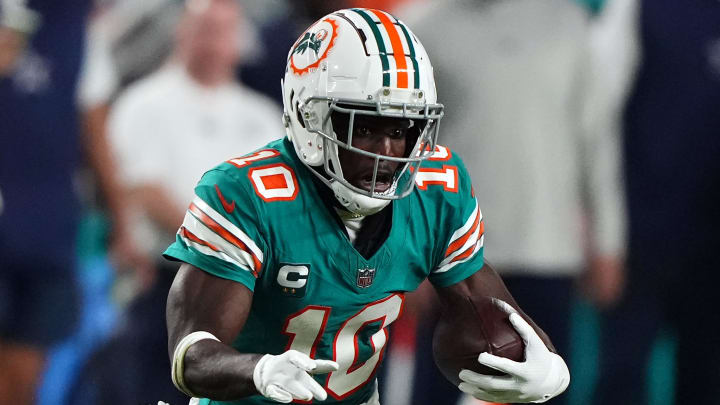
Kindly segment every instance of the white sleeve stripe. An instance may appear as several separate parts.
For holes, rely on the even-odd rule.
[[[194,196],[193,203],[206,214],[228,231],[244,243],[258,259],[262,264],[263,260],[263,254],[254,241],[239,228],[216,211],[198,196]]]
[[[201,253],[207,256],[212,256],[224,261],[235,265],[245,270],[252,272],[252,270],[245,265],[235,260],[226,254],[222,252],[217,252],[206,246],[197,243],[188,239],[181,235],[181,238],[185,244],[191,247]]]
[[[254,256],[245,243],[240,240],[234,235],[229,232],[209,216],[193,203],[191,203],[188,212],[196,219],[206,227],[229,243],[249,254],[251,256],[254,263],[254,268],[258,269],[262,268],[262,262]]]
[[[475,199],[475,207],[472,213],[463,226],[455,231],[450,238],[450,242],[448,246],[452,244],[456,240],[462,237],[466,232],[470,230],[475,221],[476,216],[479,215],[481,216],[480,220],[482,220],[482,214],[480,211],[477,199]]]
[[[473,253],[466,258],[443,265],[440,266],[435,270],[431,272],[434,274],[446,272],[458,264],[465,262],[473,258],[481,249],[484,243],[484,236],[480,238],[480,239],[475,246]]]
[[[457,249],[443,260],[440,264],[440,266],[446,265],[454,260],[458,256],[462,254],[469,248],[477,243],[478,239],[481,235],[480,234],[481,227],[477,226],[474,231],[465,243],[461,247]]]
[[[219,235],[210,229],[193,215],[188,211],[183,222],[183,226],[189,231],[197,237],[202,240],[221,249],[222,253],[232,258],[234,262],[243,264],[241,267],[259,271],[259,269],[255,269],[255,263],[250,253],[240,248],[229,242]]]

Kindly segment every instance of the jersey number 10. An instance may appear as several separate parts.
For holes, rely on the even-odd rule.
[[[334,336],[333,345],[333,358],[340,366],[338,371],[330,373],[326,383],[326,389],[335,399],[342,399],[353,393],[369,381],[382,358],[383,350],[388,338],[388,332],[386,328],[399,316],[404,298],[403,294],[393,294],[383,299],[369,304],[360,311],[345,321]],[[291,337],[286,350],[293,349],[314,357],[317,346],[323,334],[331,311],[330,307],[311,305],[292,315],[286,320],[283,332]],[[373,349],[373,354],[363,363],[358,364],[359,351],[357,339],[358,334],[365,326],[377,322],[381,323],[380,330],[373,334],[370,339]]]

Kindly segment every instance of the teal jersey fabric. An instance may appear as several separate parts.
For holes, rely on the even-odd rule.
[[[247,323],[232,344],[239,352],[279,354],[289,349],[301,351],[314,358],[333,359],[341,365],[339,371],[316,377],[329,393],[326,403],[361,404],[373,394],[375,373],[382,359],[384,347],[389,337],[388,326],[401,314],[405,292],[415,290],[426,277],[437,287],[449,286],[470,276],[483,266],[483,228],[482,217],[467,173],[460,159],[446,147],[438,146],[431,160],[424,162],[416,177],[416,189],[408,197],[392,202],[392,227],[384,244],[368,260],[356,251],[334,213],[327,209],[316,188],[325,186],[312,180],[313,175],[298,159],[291,143],[285,138],[249,155],[222,163],[204,175],[195,190],[196,196],[189,208],[175,242],[164,252],[167,258],[189,263],[213,275],[241,283],[255,292]],[[229,402],[205,401],[210,404],[256,404],[275,403],[260,396]]]

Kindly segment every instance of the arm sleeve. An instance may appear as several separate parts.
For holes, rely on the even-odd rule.
[[[175,242],[163,253],[167,259],[186,262],[216,276],[242,283],[252,291],[255,286],[255,282],[262,270],[267,257],[266,244],[257,222],[258,215],[255,206],[249,203],[250,199],[242,197],[246,194],[241,184],[220,170],[212,170],[204,175],[195,189],[195,196],[186,213],[182,225],[177,233]]]
[[[445,236],[438,240],[442,243],[438,248],[442,250],[436,255],[440,259],[427,278],[437,287],[445,287],[463,280],[482,268],[483,264],[484,236],[484,226],[482,213],[472,187],[470,178],[464,166],[458,157],[453,158],[458,172],[458,192],[448,198],[448,205],[444,205],[444,210],[447,215],[442,222]]]
[[[582,154],[586,167],[593,250],[597,255],[622,255],[626,244],[626,213],[622,171],[621,130],[620,126],[623,108],[638,61],[637,20],[637,5],[635,1],[613,1],[609,2],[604,11],[590,27],[585,80],[585,107],[582,112],[584,141]],[[608,66],[609,59],[615,62]]]

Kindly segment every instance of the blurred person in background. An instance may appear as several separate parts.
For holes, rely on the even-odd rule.
[[[218,158],[227,159],[278,138],[283,135],[279,111],[269,99],[260,95],[234,80],[233,73],[239,61],[238,28],[240,8],[234,0],[192,0],[187,2],[185,14],[178,27],[176,53],[166,66],[132,86],[119,98],[111,110],[108,126],[108,134],[119,161],[119,174],[134,205],[146,220],[138,221],[136,229],[147,228],[145,234],[139,232],[136,236],[157,261],[168,240],[172,242],[178,224],[184,215],[187,190],[186,184],[194,184],[206,169],[210,168]]]
[[[107,118],[112,102],[128,85],[158,69],[171,53],[173,46],[173,33],[182,12],[182,0],[126,0],[98,2],[89,25],[85,61],[80,78],[78,94],[84,133],[88,141],[88,149],[94,152],[90,154],[90,163],[94,170],[95,189],[103,191],[99,205],[108,215],[111,225],[109,232],[109,252],[116,270],[134,270],[144,287],[151,285],[154,274],[152,261],[135,243],[131,234],[131,220],[126,196],[118,180],[116,159],[112,153],[107,134]]]
[[[152,284],[154,274],[153,261],[146,253],[147,249],[140,249],[130,233],[132,219],[127,211],[127,198],[119,184],[116,158],[111,154],[107,131],[107,119],[111,106],[126,88],[160,68],[170,57],[175,46],[176,29],[184,9],[184,0],[106,0],[97,2],[88,31],[85,63],[81,72],[78,94],[82,115],[83,128],[91,151],[91,164],[94,170],[95,191],[103,191],[99,205],[109,217],[111,225],[109,232],[109,252],[115,268],[125,274],[125,270],[134,270],[129,274],[138,278],[143,289]],[[252,57],[257,49],[254,24],[242,14],[236,41],[241,59]],[[249,1],[234,0],[242,3],[254,4]]]
[[[183,0],[105,0],[97,2],[89,25],[85,63],[81,72],[78,94],[84,132],[87,139],[94,178],[89,187],[89,192],[102,191],[99,201],[91,200],[108,217],[111,226],[107,234],[109,255],[115,270],[120,270],[120,284],[127,276],[136,278],[142,289],[151,287],[155,272],[153,259],[147,255],[147,249],[140,248],[130,231],[133,224],[132,213],[128,213],[128,197],[119,183],[116,157],[111,154],[107,131],[108,114],[112,105],[127,87],[157,70],[166,62],[174,51],[177,26],[185,8]],[[242,13],[240,17],[237,42],[240,60],[253,56],[259,48],[253,22]],[[135,293],[129,292],[118,297],[121,305]],[[250,1],[234,0],[240,3],[250,3],[256,10],[261,6]]]
[[[599,379],[593,403],[648,404],[646,377],[651,350],[660,330],[669,327],[676,340],[676,378],[674,404],[710,404],[720,402],[720,352],[717,335],[712,331],[720,303],[716,280],[720,261],[717,249],[720,244],[720,80],[720,2],[704,0],[678,2],[669,0],[614,0],[609,2],[602,16],[605,28],[603,46],[612,53],[605,66],[621,81],[631,84],[621,123],[624,138],[629,224],[628,264],[624,292],[606,305],[603,317]]]
[[[80,203],[75,190],[75,174],[81,160],[81,139],[75,101],[75,88],[83,53],[85,22],[90,6],[90,1],[41,1],[5,0],[0,3],[0,184],[3,202],[0,214],[0,363],[0,404],[31,405],[45,361],[48,348],[72,332],[77,320],[78,293],[74,274],[76,263],[75,236],[80,213]]]
[[[80,172],[80,190],[83,206],[79,230],[77,277],[81,292],[80,320],[74,333],[50,350],[42,381],[37,394],[38,403],[44,405],[65,404],[88,357],[110,337],[116,327],[118,316],[127,298],[111,292],[116,281],[131,278],[140,280],[141,289],[152,285],[154,270],[152,260],[135,245],[130,233],[130,216],[127,198],[117,178],[117,164],[110,150],[105,129],[106,119],[110,104],[121,90],[138,78],[154,70],[166,59],[172,48],[172,34],[182,9],[182,2],[178,0],[97,0],[89,17],[84,59],[78,82],[78,105],[83,138],[88,158]]]
[[[569,356],[571,315],[578,279],[585,274],[591,290],[603,300],[615,295],[617,286],[606,283],[601,290],[596,284],[605,277],[617,274],[623,265],[625,220],[620,172],[619,140],[608,118],[615,94],[602,93],[603,88],[590,82],[603,79],[591,55],[591,20],[583,8],[571,0],[518,0],[496,1],[453,0],[426,10],[425,16],[414,16],[418,35],[425,39],[428,52],[432,55],[441,95],[447,108],[446,143],[465,158],[487,217],[488,245],[494,253],[489,258],[520,305],[552,335],[559,353]],[[413,404],[446,402],[453,388],[437,389],[433,364],[428,357],[419,354]],[[431,344],[431,317],[425,317],[419,328],[418,353],[426,353]],[[561,395],[548,403],[561,404],[567,400]]]
[[[182,222],[187,202],[192,199],[194,183],[219,160],[226,160],[256,148],[282,136],[281,113],[271,100],[254,92],[234,80],[235,69],[239,61],[239,36],[241,9],[235,0],[189,0],[177,28],[177,41],[172,59],[158,71],[130,86],[111,107],[107,131],[117,159],[118,174],[130,207],[134,244],[144,249],[144,254],[153,259],[157,274],[156,281],[149,290],[137,296],[129,305],[125,323],[119,332],[95,357],[88,368],[76,400],[92,399],[98,403],[136,403],[162,399],[172,403],[187,402],[186,398],[174,388],[168,376],[170,365],[166,355],[167,337],[164,321],[165,300],[176,269],[161,260],[162,250],[173,241],[178,227]]]

